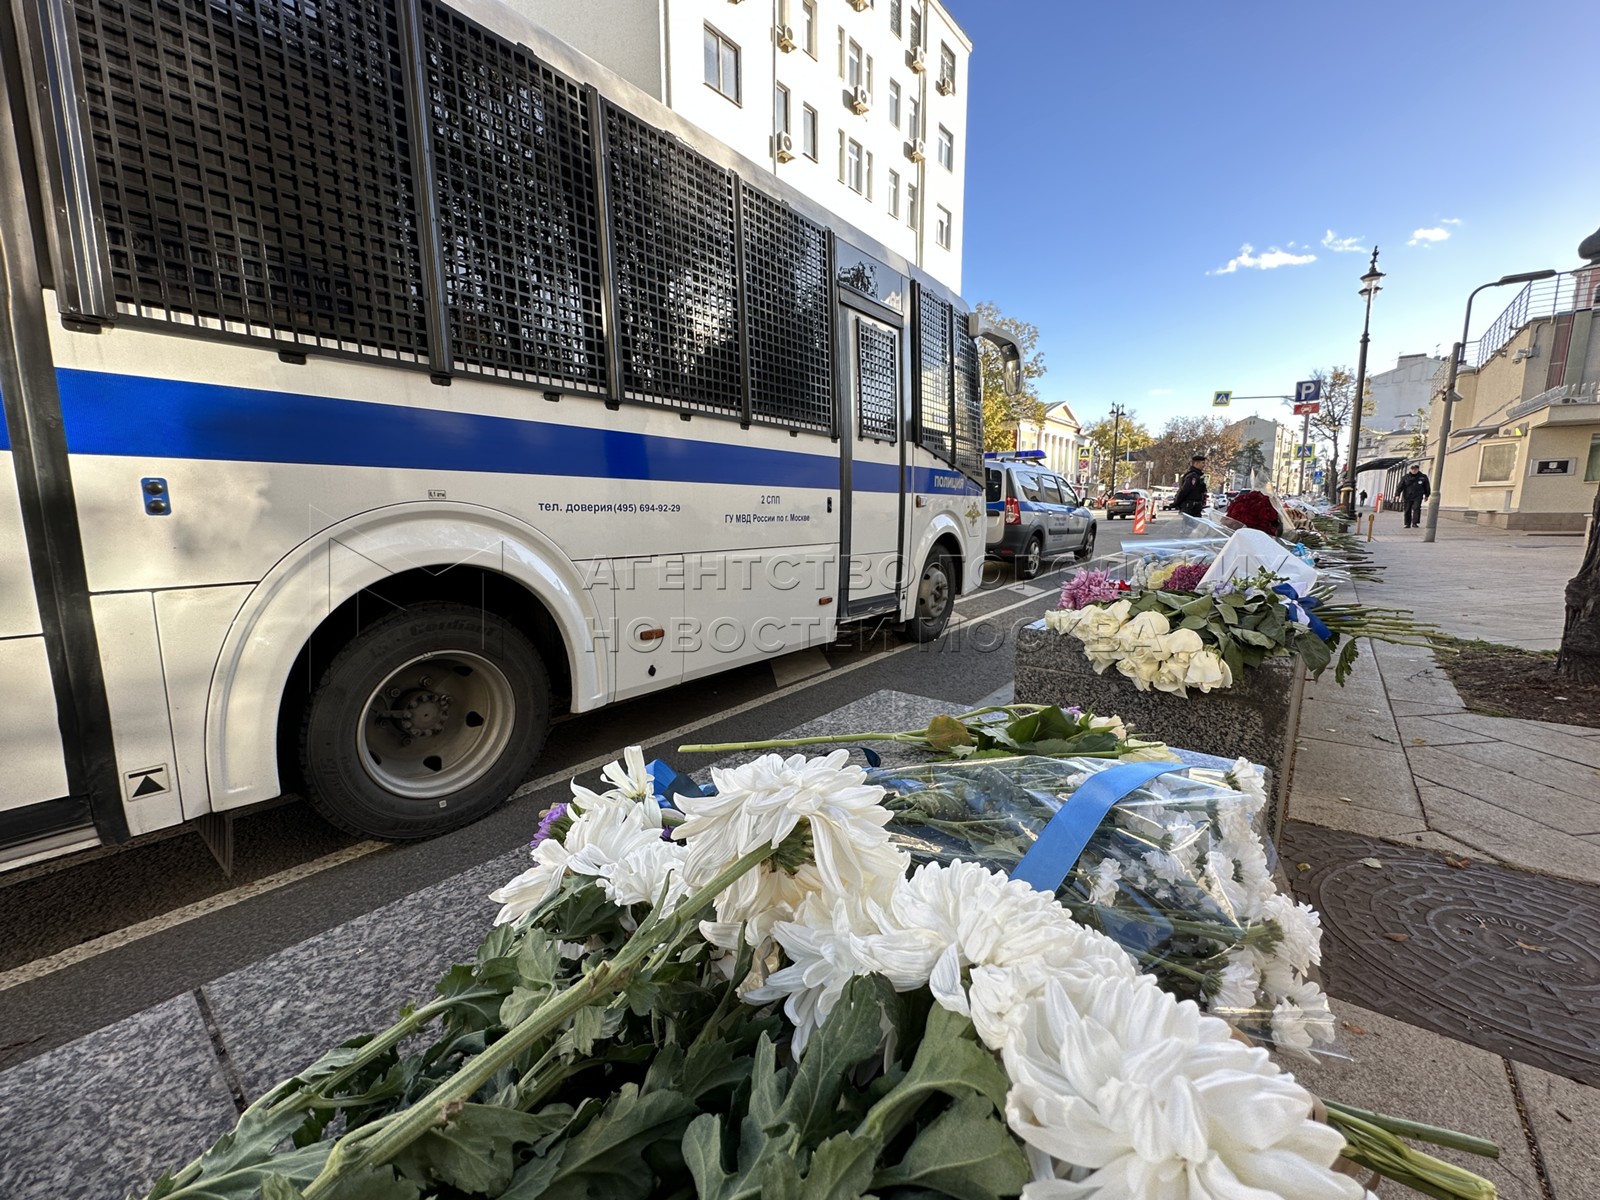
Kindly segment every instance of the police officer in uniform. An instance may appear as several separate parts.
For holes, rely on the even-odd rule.
[[[1176,495],[1168,508],[1198,518],[1203,512],[1207,498],[1207,487],[1204,473],[1205,453],[1197,453],[1192,456],[1190,469],[1181,477]]]

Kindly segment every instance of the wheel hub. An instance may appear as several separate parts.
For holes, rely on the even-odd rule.
[[[448,694],[414,689],[404,695],[399,705],[380,714],[389,719],[404,735],[415,738],[427,738],[443,731],[448,721],[451,698]]]

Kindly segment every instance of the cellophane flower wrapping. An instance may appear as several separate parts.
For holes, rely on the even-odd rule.
[[[1333,1050],[1336,1043],[1336,1024],[1314,973],[1321,956],[1318,914],[1281,892],[1274,877],[1275,853],[1259,830],[1266,801],[1262,769],[1241,759],[1226,771],[1191,766],[1156,778],[1119,802],[1101,822],[1056,895],[1077,922],[1114,938],[1169,993],[1195,1002],[1241,1031],[1291,1053]],[[869,778],[887,788],[894,840],[920,862],[970,861],[1011,873],[1047,824],[1087,779],[1114,763],[1021,756],[1013,759],[930,764],[872,771]]]

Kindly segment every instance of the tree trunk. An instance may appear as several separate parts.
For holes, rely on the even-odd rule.
[[[1598,489],[1585,555],[1577,573],[1568,583],[1565,590],[1565,625],[1557,665],[1557,674],[1569,681],[1600,685],[1600,489]]]

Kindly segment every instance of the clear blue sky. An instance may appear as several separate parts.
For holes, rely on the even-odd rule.
[[[1600,125],[1596,124],[1594,60],[1600,45],[1600,6],[1593,0],[1555,0],[1523,9],[1457,0],[1349,0],[1335,5],[1262,2],[1095,4],[1082,0],[945,0],[972,40],[963,294],[1037,326],[1048,372],[1040,389],[1045,401],[1067,400],[1086,423],[1123,401],[1153,428],[1177,414],[1210,415],[1214,389],[1245,395],[1288,392],[1315,367],[1356,366],[1363,311],[1359,281],[1375,242],[1386,277],[1373,309],[1368,373],[1390,368],[1401,353],[1448,353],[1472,287],[1512,272],[1577,266],[1576,245],[1600,225]],[[1473,338],[1499,314],[1516,288],[1482,293],[1473,307]],[[1276,416],[1288,411],[1270,401],[1214,412]]]

